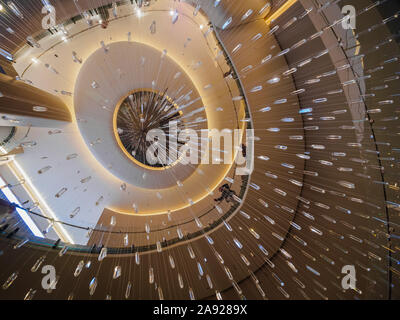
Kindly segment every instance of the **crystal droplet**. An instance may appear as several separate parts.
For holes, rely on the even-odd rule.
[[[82,184],[86,183],[91,180],[91,176],[89,176],[87,177],[80,180],[80,181]]]
[[[149,283],[152,284],[154,283],[154,271],[152,267],[150,267],[149,270]]]
[[[175,263],[173,258],[170,254],[169,256],[169,261],[172,269],[176,268],[175,267]]]
[[[70,217],[71,219],[75,217],[79,212],[80,211],[80,207],[77,207],[71,212]]]
[[[94,293],[96,289],[97,285],[97,281],[96,277],[93,277],[89,284],[89,294],[92,296]]]
[[[107,248],[103,247],[105,248],[102,248],[98,257],[98,261],[102,261],[107,255]]]
[[[28,240],[30,239],[26,238],[21,240],[12,247],[15,249],[21,248],[25,244],[30,241]]]
[[[184,288],[184,284],[183,279],[180,273],[178,273],[178,282],[181,289],[182,289]]]
[[[202,228],[203,226],[203,225],[200,220],[196,217],[195,219],[196,225],[197,223],[198,228]]]
[[[68,189],[64,187],[60,190],[59,191],[55,196],[56,198],[60,198]]]
[[[104,198],[102,195],[96,202],[95,205],[96,203],[96,207],[97,206],[101,203]]]
[[[125,234],[124,239],[124,246],[128,246],[129,244],[129,238],[128,234]]]
[[[135,255],[135,262],[138,266],[140,263],[140,256],[138,252],[136,252]]]
[[[196,257],[193,249],[191,245],[189,243],[188,248],[188,250],[189,254],[192,259],[196,259],[194,258]]]
[[[117,266],[114,268],[113,279],[116,279],[120,277],[121,275],[121,267],[119,266]]]
[[[66,160],[71,160],[77,157],[79,155],[75,153],[73,154],[71,154],[66,157]]]
[[[117,225],[116,224],[116,217],[114,216],[112,216],[110,221],[110,225],[113,226]]]
[[[36,292],[36,290],[31,288],[27,293],[24,298],[24,300],[32,300]]]
[[[158,290],[159,300],[164,300],[163,291],[162,293],[162,288],[160,287],[158,287]]]
[[[68,248],[69,247],[65,246],[60,250],[59,254],[60,258],[62,256],[67,252]]]
[[[183,238],[183,234],[181,229],[179,228],[177,228],[177,232],[179,239],[182,239]]]
[[[31,270],[31,272],[36,272],[44,261],[46,257],[45,256],[41,256],[35,263],[32,267]]]
[[[127,300],[130,296],[132,286],[131,282],[128,282],[125,293],[125,297]]]
[[[192,288],[189,288],[189,296],[191,300],[195,300],[195,298],[194,293]]]
[[[2,286],[3,290],[4,290],[8,289],[17,278],[19,274],[18,272],[15,272],[11,274],[7,279]]]
[[[82,259],[78,264],[76,268],[74,273],[74,277],[78,277],[80,274],[84,266],[84,262]]]
[[[51,169],[53,167],[49,166],[48,166],[41,168],[39,171],[38,169],[38,174],[42,174]]]

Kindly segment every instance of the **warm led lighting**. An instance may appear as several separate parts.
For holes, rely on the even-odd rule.
[[[34,186],[29,177],[15,159],[12,163],[8,164],[8,166],[12,172],[18,179],[18,175],[25,180],[25,188],[28,193],[32,199],[37,199],[40,204],[39,207],[44,209],[44,212],[48,213],[53,220],[58,220],[54,212],[50,208],[47,204],[44,199],[39,192]],[[61,224],[57,224],[56,227],[60,232],[59,236],[63,242],[68,242],[74,245],[74,242],[68,233],[65,229]],[[33,191],[29,193],[29,189]]]
[[[295,3],[298,1],[296,0],[289,0],[283,5],[275,12],[264,21],[269,25],[275,20],[279,17],[286,11]]]
[[[36,237],[44,238],[44,236],[31,218],[26,211],[19,208],[16,208],[16,210],[19,215],[29,228]],[[0,176],[0,184],[4,186],[0,188],[2,189],[1,190],[4,194],[10,203],[13,203],[19,205],[17,206],[22,206],[18,200],[11,190],[7,187],[7,185],[4,180]]]

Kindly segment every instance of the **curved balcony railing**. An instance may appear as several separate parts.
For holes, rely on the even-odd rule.
[[[181,238],[177,237],[161,242],[160,242],[162,249],[168,247],[194,240],[221,227],[225,221],[234,216],[241,206],[248,190],[250,182],[250,176],[243,176],[239,179],[235,179],[236,175],[236,164],[233,164],[230,173],[230,180],[229,184],[231,189],[238,189],[239,193],[236,199],[229,209],[205,228],[188,234]],[[225,82],[231,92],[238,91],[243,98],[246,121],[246,125],[248,129],[253,128],[250,110],[245,92],[235,66],[228,52],[222,42],[215,27],[210,21],[210,26],[213,30],[212,34],[222,51],[225,59],[225,63],[229,66],[232,72],[232,77],[235,81],[235,88],[231,87],[231,83],[225,79]],[[64,243],[59,240],[53,240],[34,237],[29,239],[26,245],[34,245],[44,247],[63,248],[68,246],[68,251],[96,254],[100,252],[104,245],[96,246],[79,245]],[[81,230],[85,232],[109,234],[145,234],[147,231],[126,231],[114,230],[119,227],[107,228],[92,228],[53,219],[39,213],[21,207],[19,207],[35,217],[48,220],[51,223],[59,224]],[[151,252],[157,250],[157,246],[156,243],[144,246],[114,247],[107,247],[107,254],[130,254],[138,252]],[[164,228],[152,230],[152,232],[164,231],[195,222],[194,218],[175,225],[168,226]],[[205,217],[210,214],[217,212],[217,207],[214,205],[204,212],[197,216],[197,218]],[[235,111],[237,128],[241,128],[241,121],[245,119],[239,119],[239,115],[234,103],[233,104]],[[79,15],[70,19],[67,23],[75,23],[83,17]],[[36,40],[43,38],[50,31],[45,31],[35,36]],[[112,21],[134,15],[134,13],[108,20],[110,24]],[[79,32],[79,34],[100,26],[91,26]],[[17,240],[24,240],[24,238],[19,237],[17,233],[11,237]],[[11,234],[3,230],[0,234],[7,237]],[[47,50],[51,50],[63,41],[60,41]],[[103,9],[111,9],[110,5],[106,5]],[[73,37],[78,34],[69,36]],[[24,72],[30,67],[28,66]]]

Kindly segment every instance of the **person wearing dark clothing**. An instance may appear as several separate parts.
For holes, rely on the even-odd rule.
[[[214,201],[218,202],[224,200],[225,200],[228,202],[233,202],[234,200],[233,195],[236,195],[236,192],[230,189],[229,185],[227,184],[223,184],[219,189],[220,193],[221,191],[221,196],[218,198],[214,199]]]

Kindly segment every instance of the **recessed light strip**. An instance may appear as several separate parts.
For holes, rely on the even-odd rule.
[[[7,165],[16,177],[20,177],[26,181],[24,187],[25,189],[32,199],[37,199],[39,203],[39,208],[43,209],[43,213],[44,212],[54,220],[58,220],[55,214],[47,204],[44,199],[39,192],[35,187],[30,179],[23,169],[15,159]],[[74,244],[74,242],[69,234],[64,227],[60,224],[55,223],[54,228],[56,232],[63,242]]]
[[[29,228],[36,237],[44,238],[44,236],[37,226],[31,218],[27,213],[27,212],[19,208],[15,208],[17,212],[21,218]],[[5,182],[1,176],[0,177],[0,183],[2,187],[1,191],[2,191],[10,203],[14,203],[18,205],[18,206],[22,206],[18,200],[8,186],[7,188],[7,183]]]

